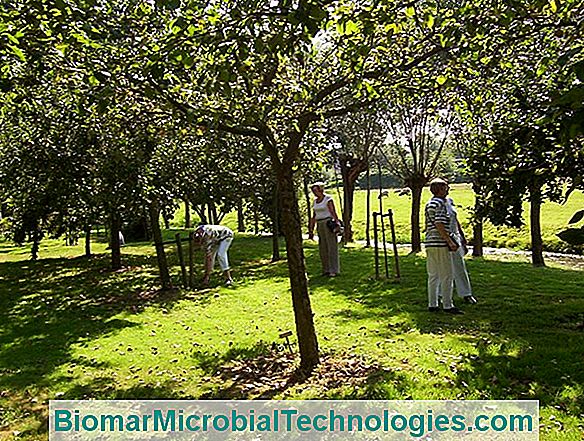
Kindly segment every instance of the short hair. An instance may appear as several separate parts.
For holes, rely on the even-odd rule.
[[[316,182],[315,182],[310,185],[310,187],[311,191],[314,187],[318,187],[320,189],[324,189],[326,184],[322,181],[318,181]]]
[[[430,183],[430,191],[435,195],[439,189],[445,186],[448,186],[448,182],[446,180],[439,178],[434,178]]]

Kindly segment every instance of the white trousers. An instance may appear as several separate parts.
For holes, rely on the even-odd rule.
[[[458,297],[466,297],[472,295],[472,290],[468,273],[466,269],[462,247],[461,247],[455,252],[451,252],[452,267],[454,283]]]
[[[453,285],[453,269],[451,253],[448,247],[426,247],[428,282],[428,307],[438,307],[438,297],[441,295],[444,309],[449,309],[454,306],[452,301]]]
[[[215,264],[215,259],[219,260],[219,265],[222,271],[226,271],[230,269],[228,258],[228,250],[232,242],[233,238],[226,238],[220,242],[218,246],[212,251],[211,262],[211,269],[213,269]]]

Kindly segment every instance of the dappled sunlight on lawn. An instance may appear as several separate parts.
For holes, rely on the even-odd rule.
[[[316,244],[307,243],[306,254],[312,304],[319,343],[330,369],[348,369],[351,363],[375,367],[371,372],[363,366],[358,382],[341,381],[339,377],[318,374],[311,380],[296,382],[277,370],[283,341],[279,334],[295,330],[286,261],[270,262],[271,240],[237,236],[230,254],[235,276],[234,287],[222,287],[220,273],[215,272],[210,289],[158,291],[153,250],[144,243],[123,248],[124,270],[110,272],[108,255],[99,255],[93,258],[58,258],[0,263],[0,403],[7,411],[0,422],[33,433],[44,433],[45,403],[47,398],[270,398],[483,399],[540,399],[544,415],[552,409],[565,426],[575,427],[575,417],[584,411],[579,385],[584,384],[584,373],[580,366],[584,355],[584,299],[582,295],[582,272],[558,268],[533,268],[526,263],[479,259],[467,261],[478,302],[475,306],[461,305],[467,314],[460,316],[427,312],[425,262],[423,256],[401,256],[402,282],[374,279],[373,252],[354,246],[341,250],[341,275],[333,279],[321,276]],[[178,285],[180,272],[174,247],[167,247],[173,280]],[[265,365],[268,374],[256,378],[253,370]],[[200,277],[202,266],[200,253],[194,270]],[[284,362],[288,369],[298,361]]]

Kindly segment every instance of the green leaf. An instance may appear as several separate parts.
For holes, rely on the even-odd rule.
[[[578,222],[584,218],[584,210],[580,210],[576,212],[568,222],[568,224],[573,224]]]
[[[96,76],[92,74],[88,78],[88,83],[92,86],[97,86],[101,83],[100,82],[96,77]]]
[[[551,9],[553,13],[556,13],[558,8],[555,0],[550,0],[549,3]]]
[[[171,10],[177,9],[180,5],[180,0],[156,0],[156,5],[161,8],[165,8]]]
[[[434,23],[435,21],[433,15],[429,14],[426,21],[426,24],[430,30],[431,29],[434,27]]]
[[[21,49],[17,47],[12,45],[8,45],[8,46],[19,59],[24,62],[26,61],[26,58],[24,54]]]
[[[407,7],[405,11],[406,16],[409,18],[413,17],[415,14],[415,10],[413,6],[409,6],[411,7]]]
[[[83,45],[88,45],[90,44],[90,40],[85,35],[78,33],[72,33],[71,35],[80,43],[85,44]]]
[[[186,55],[183,59],[183,64],[185,68],[189,69],[193,66],[195,61],[193,57],[190,55]]]
[[[440,85],[442,85],[446,83],[447,79],[446,77],[441,75],[442,76],[440,76],[436,78],[436,82]]]
[[[447,42],[446,37],[442,34],[438,34],[440,41],[440,43],[442,47],[446,47]]]
[[[14,36],[10,34],[7,34],[7,37],[13,44],[18,45],[19,45],[19,40]]]
[[[69,46],[69,44],[65,43],[55,44],[55,49],[60,52],[64,57]]]
[[[348,35],[354,34],[359,32],[359,28],[358,24],[351,20],[350,20],[346,22],[345,27],[345,34]]]
[[[574,109],[581,108],[584,102],[584,85],[576,85],[571,89],[557,99],[552,102],[552,105],[568,106]]]

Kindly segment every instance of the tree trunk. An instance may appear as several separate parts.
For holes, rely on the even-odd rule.
[[[208,221],[205,212],[205,205],[194,205],[193,207],[195,211],[199,217],[201,223],[206,224],[208,224]]]
[[[365,160],[349,157],[343,155],[339,157],[339,163],[343,185],[343,211],[342,215],[345,226],[343,238],[345,243],[352,242],[353,240],[352,218],[354,205],[354,196],[355,186],[360,174],[368,168],[368,164]]]
[[[310,221],[312,217],[312,203],[308,186],[308,183],[305,176],[303,178],[303,190],[306,201],[307,221],[307,230],[309,230],[310,225]]]
[[[345,167],[341,167],[342,178],[343,182],[343,221],[345,225],[344,232],[344,239],[345,243],[353,242],[352,218],[354,197],[355,181],[349,175],[350,169],[346,169]]]
[[[310,302],[302,242],[302,226],[291,167],[293,164],[285,164],[277,173],[280,193],[282,228],[286,241],[287,258],[296,328],[301,359],[300,369],[304,372],[309,372],[319,363],[319,352],[317,339],[313,321],[313,315]]]
[[[541,206],[542,202],[540,194],[541,187],[531,189],[530,194],[530,224],[531,242],[532,264],[537,267],[541,267],[545,266],[543,254],[543,242],[541,234]]]
[[[208,223],[210,224],[214,224],[214,221],[211,209],[210,203],[207,203],[206,206],[207,211],[207,215]]]
[[[185,208],[185,227],[186,229],[190,229],[192,226],[191,218],[190,205],[189,200],[185,198],[184,202]]]
[[[479,213],[481,212],[481,208],[482,188],[475,178],[472,187],[475,194],[475,201],[473,221],[473,248],[472,257],[483,257],[483,246],[484,242],[483,231],[483,225],[484,221],[483,217]]]
[[[238,232],[242,232],[241,233],[245,232],[245,222],[243,210],[243,204],[241,200],[240,200],[237,205],[237,214],[238,228]]]
[[[214,225],[216,225],[220,222],[218,222],[218,217],[216,207],[214,202],[210,201],[208,204],[208,212],[209,222]]]
[[[272,219],[272,262],[280,261],[279,242],[279,234],[280,230],[279,221],[279,197],[278,182],[274,187],[273,197],[272,204],[272,211],[271,215]]]
[[[91,249],[91,226],[87,226],[85,232],[85,255],[86,257],[90,257],[92,256]]]
[[[476,218],[473,222],[473,248],[472,257],[483,257],[483,220],[480,218]]]
[[[159,220],[160,216],[160,209],[157,202],[152,202],[149,207],[149,211],[153,238],[155,246],[161,284],[163,290],[168,290],[172,288],[172,285],[169,273],[168,267]]]
[[[421,196],[422,198],[423,185],[412,185],[410,188],[412,192],[411,219],[411,235],[412,253],[416,253],[421,251],[421,243],[420,220]]]
[[[31,249],[31,258],[34,262],[38,259],[38,255],[40,246],[41,237],[42,237],[40,232],[38,226],[35,226],[35,227],[32,234],[32,241],[33,243]]]
[[[112,270],[118,270],[122,268],[121,259],[120,239],[121,217],[116,213],[110,214],[110,238],[111,260]]]
[[[371,247],[370,229],[371,207],[370,195],[371,191],[370,168],[368,163],[366,172],[367,174],[367,181],[366,204],[366,229],[365,233],[366,237],[366,246],[367,248]]]

